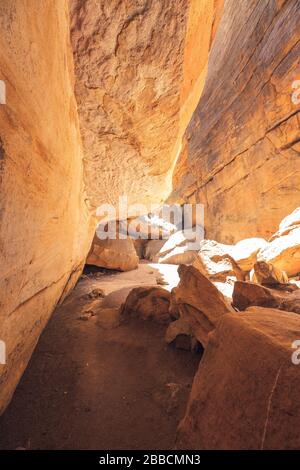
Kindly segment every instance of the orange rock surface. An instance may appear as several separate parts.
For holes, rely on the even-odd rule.
[[[293,83],[299,78],[300,34],[299,27],[300,15],[299,2],[295,0],[284,2],[252,2],[238,0],[226,2],[209,58],[207,79],[203,93],[183,141],[182,151],[175,168],[172,199],[179,201],[200,202],[205,205],[205,219],[206,237],[229,243],[252,237],[269,238],[283,217],[294,210],[299,204],[300,153],[299,140],[299,120],[300,100],[292,99]]]

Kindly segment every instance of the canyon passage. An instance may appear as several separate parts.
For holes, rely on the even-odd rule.
[[[209,450],[299,449],[300,445],[300,289],[300,60],[300,0],[80,0],[0,0],[0,449],[36,450],[41,449]]]

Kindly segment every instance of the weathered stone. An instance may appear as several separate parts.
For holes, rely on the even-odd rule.
[[[195,246],[191,245],[196,242],[196,234],[193,228],[183,231],[179,230],[172,234],[170,236],[167,240],[153,240],[148,243],[145,250],[145,257],[151,261],[166,264],[191,264],[196,259],[198,250]]]
[[[123,271],[129,271],[137,268],[139,260],[136,251],[134,247],[133,240],[129,238],[112,240],[109,239],[101,240],[95,235],[92,246],[85,263],[101,267]]]
[[[215,15],[223,2],[207,0],[154,1],[144,0],[135,1],[97,0],[71,0],[72,40],[75,62],[76,85],[75,89],[78,105],[86,164],[85,168],[88,196],[94,208],[105,202],[116,203],[120,194],[127,194],[129,203],[162,203],[171,190],[173,168],[181,143],[181,138],[202,92],[206,74],[208,55],[219,17]]]
[[[195,267],[208,277],[213,281],[218,281],[225,282],[229,276],[234,277],[238,280],[245,280],[245,274],[239,267],[233,258],[229,255],[220,255],[210,258],[206,255],[203,255],[200,251],[197,257],[193,263],[194,268]]]
[[[264,248],[267,244],[266,240],[262,238],[249,238],[242,240],[237,243],[233,245],[229,253],[234,259],[240,268],[242,270],[246,272],[251,270],[254,264],[257,260],[257,255],[260,250]]]
[[[271,241],[275,239],[284,235],[288,235],[290,231],[291,231],[300,226],[300,208],[296,208],[293,212],[284,218],[279,225],[279,227],[278,231],[274,234],[272,236],[269,241]]]
[[[300,273],[300,226],[296,226],[288,231],[286,235],[280,236],[272,240],[266,247],[259,251],[257,256],[259,261],[265,261],[274,265],[278,269],[286,272],[287,276],[294,276]]]
[[[251,306],[258,306],[275,308],[292,312],[300,313],[300,290],[298,289],[293,292],[283,291],[279,291],[275,289],[270,289],[261,285],[249,282],[236,281],[234,285],[233,297],[233,305],[240,310],[244,310]]]
[[[251,270],[257,259],[257,255],[260,249],[261,249],[267,245],[267,241],[262,238],[249,238],[242,240],[233,245],[226,244],[211,240],[206,239],[200,242],[200,250],[199,254],[203,257],[209,258],[213,261],[217,262],[227,256],[232,258],[235,262],[240,270],[245,273]]]
[[[175,169],[173,181],[174,191],[169,201],[203,203],[205,207],[205,222],[206,236],[229,244],[249,237],[262,237],[268,239],[275,231],[281,219],[299,205],[300,160],[299,155],[299,105],[290,98],[293,92],[292,85],[299,77],[299,61],[300,51],[299,32],[300,10],[298,0],[272,2],[236,0],[225,2],[223,13],[211,50],[205,87],[197,108],[189,125]]]
[[[159,258],[158,262],[164,264],[174,264],[178,265],[183,264],[192,264],[195,260],[197,257],[197,251],[189,250],[187,246],[179,246],[174,248],[174,249],[164,256]]]
[[[172,302],[176,303],[180,316],[183,320],[190,324],[191,330],[193,334],[202,345],[205,348],[210,334],[215,328],[217,323],[222,316],[232,310],[225,301],[224,297],[209,279],[193,266],[189,266],[181,265],[178,270],[180,277],[180,281],[177,287],[172,290],[172,297],[174,297]]]
[[[169,311],[170,300],[171,294],[166,290],[160,287],[138,287],[131,290],[121,310],[121,316],[125,319],[128,317],[132,316],[140,318],[144,320],[153,320],[160,323],[166,323],[170,321],[171,317]]]
[[[93,230],[84,192],[82,150],[76,104],[73,89],[73,64],[69,39],[68,2],[64,0],[47,0],[40,2],[28,2],[3,0],[0,9],[0,79],[6,83],[6,104],[0,104],[0,305],[0,340],[6,343],[6,365],[0,365],[0,414],[7,404],[29,360],[36,343],[54,308],[72,289],[80,275],[93,234]]]
[[[296,314],[258,307],[252,307],[243,313],[223,315],[216,328],[210,336],[205,352],[194,380],[186,414],[179,427],[177,447],[185,449],[299,449],[300,442],[299,370],[292,362],[293,342],[300,338],[300,317]]]

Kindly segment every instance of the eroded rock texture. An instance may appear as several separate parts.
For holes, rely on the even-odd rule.
[[[6,343],[6,365],[0,365],[0,413],[7,403],[27,363],[38,338],[54,307],[74,284],[83,265],[90,241],[89,230],[89,214],[84,201],[83,186],[82,153],[75,99],[73,92],[73,66],[69,39],[68,4],[63,0],[46,0],[42,2],[15,0],[2,0],[0,7],[0,79],[6,83],[6,104],[0,106],[0,339]]]
[[[85,172],[89,198],[94,209],[103,202],[116,203],[120,194],[127,195],[130,203],[160,203],[167,197],[171,189],[171,174],[181,143],[182,136],[201,94],[206,74],[208,53],[220,15],[223,0],[177,0],[140,0],[136,1],[122,0],[71,0],[72,38],[75,62],[76,90],[85,156]]]
[[[300,14],[299,2],[295,0],[280,1],[242,0],[227,0],[210,55],[207,81],[200,101],[184,139],[183,148],[175,170],[173,200],[205,203],[205,224],[207,237],[230,243],[253,236],[269,237],[283,217],[298,206],[300,193],[299,179],[300,175],[299,116],[300,105],[292,101],[292,85],[300,76],[300,32],[299,28]]]
[[[300,416],[299,393],[299,374],[297,366],[292,361],[292,353],[298,359],[297,353],[291,344],[298,339],[300,332],[300,320],[298,314],[260,307],[251,307],[246,312],[222,315],[216,329],[211,333],[207,347],[194,380],[186,414],[179,427],[178,447],[184,449],[296,449],[300,446],[299,421]]]

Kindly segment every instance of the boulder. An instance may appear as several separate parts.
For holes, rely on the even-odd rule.
[[[250,274],[250,280],[257,283],[264,285],[272,285],[274,286],[280,284],[285,284],[289,281],[287,276],[285,272],[277,268],[273,264],[263,261],[259,261],[254,264],[254,267]]]
[[[199,247],[199,252],[203,255],[209,257],[209,258],[214,260],[215,255],[216,256],[222,256],[228,254],[228,255],[231,253],[232,245],[225,244],[217,242],[218,241],[207,239],[205,239],[200,242]]]
[[[174,233],[166,240],[153,240],[147,243],[145,250],[145,258],[151,261],[166,264],[191,264],[196,258],[198,250],[197,247],[189,245],[196,242],[196,235],[194,229],[192,228],[185,231],[179,230]]]
[[[145,258],[153,262],[165,264],[191,264],[196,258],[200,244],[200,242],[196,242],[196,237],[195,228],[185,229],[185,231],[179,230],[170,235],[169,239],[159,240],[152,240],[147,243],[145,250]]]
[[[210,258],[206,255],[202,254],[200,250],[193,264],[198,270],[207,276],[210,280],[214,281],[225,282],[229,276],[234,277],[238,280],[245,280],[245,274],[239,267],[235,261],[231,256],[226,254],[214,256]]]
[[[259,307],[252,307],[241,314],[228,314],[221,317],[217,327],[211,334],[192,387],[185,416],[179,426],[177,442],[177,448],[187,449],[299,449],[300,443],[299,367],[295,365],[300,355],[293,348],[294,341],[300,339],[300,317],[293,313]]]
[[[256,258],[260,261],[265,261],[272,264],[280,270],[285,271],[288,276],[294,276],[300,273],[300,225],[290,229],[287,234],[278,237],[269,242],[266,247],[260,250]]]
[[[189,247],[183,246],[179,246],[177,247],[176,247],[170,252],[164,256],[160,257],[159,258],[158,262],[162,264],[174,264],[178,265],[183,264],[192,264],[195,260],[197,257],[197,251],[191,250],[187,248]]]
[[[105,268],[123,271],[129,271],[137,268],[139,261],[132,239],[128,238],[127,239],[105,240],[101,240],[95,235],[91,248],[85,263]]]
[[[248,238],[240,241],[234,245],[220,243],[214,240],[204,240],[200,242],[200,252],[202,256],[208,257],[213,261],[218,261],[226,256],[227,256],[234,260],[241,271],[247,272],[251,270],[257,259],[257,252],[268,244],[264,238]]]
[[[270,239],[270,241],[274,241],[273,240],[282,236],[287,235],[293,230],[299,226],[300,226],[300,207],[298,207],[290,214],[283,219],[279,225],[279,229],[278,230]]]
[[[172,320],[169,312],[170,300],[171,294],[166,290],[158,286],[150,287],[138,287],[131,290],[126,300],[121,309],[121,317],[125,319],[125,318],[133,316],[145,320],[153,320],[159,323],[167,323]]]
[[[267,241],[262,238],[248,238],[240,241],[231,247],[230,252],[231,255],[234,259],[238,265],[241,270],[246,271],[250,271],[253,267],[253,266],[257,259],[257,253],[263,248],[267,245]]]
[[[258,306],[274,308],[293,312],[300,313],[300,290],[298,289],[293,292],[283,291],[279,291],[275,289],[270,289],[261,285],[249,282],[236,281],[234,285],[233,298],[233,305],[240,310],[244,310],[251,306]]]
[[[209,335],[214,329],[221,316],[233,310],[227,304],[224,297],[209,279],[193,266],[189,266],[181,265],[178,270],[180,277],[180,281],[177,287],[172,290],[172,305],[176,303],[180,317],[187,322],[190,326],[192,333],[205,348]]]

